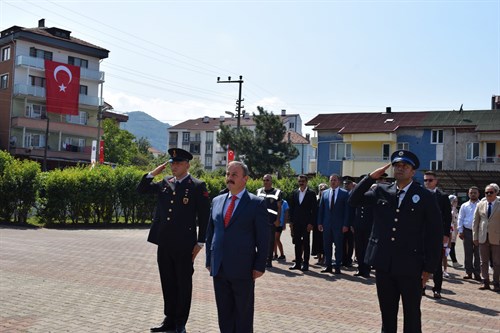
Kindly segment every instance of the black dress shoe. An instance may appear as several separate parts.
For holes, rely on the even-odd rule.
[[[290,270],[299,270],[301,269],[300,264],[295,263],[294,265],[289,267]]]
[[[307,264],[303,264],[301,268],[299,269],[304,272],[306,271],[309,271],[309,265]]]
[[[359,272],[358,272],[353,275],[355,276],[363,276],[363,273]]]
[[[433,297],[436,299],[441,299],[442,297],[440,293],[441,292],[435,291],[433,293]]]
[[[164,321],[160,326],[151,328],[151,332],[175,332],[176,328],[174,324],[169,324]]]
[[[474,275],[474,280],[480,282],[482,282],[482,280],[480,276],[478,275]]]
[[[175,330],[175,333],[187,333],[185,327],[186,326],[177,326]]]
[[[332,271],[332,267],[328,267],[328,265],[325,269],[321,270],[321,273],[333,273]]]
[[[342,274],[341,271],[341,269],[339,268],[335,268],[334,274]]]

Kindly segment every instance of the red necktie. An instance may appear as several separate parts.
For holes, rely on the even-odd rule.
[[[231,218],[235,205],[235,203],[238,198],[235,194],[231,197],[231,201],[227,209],[226,213],[224,217],[224,225],[226,228]]]

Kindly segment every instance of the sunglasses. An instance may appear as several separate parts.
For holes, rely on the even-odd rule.
[[[487,195],[491,195],[495,193],[496,192],[490,191],[484,193]]]
[[[424,179],[424,182],[432,182],[436,179]]]

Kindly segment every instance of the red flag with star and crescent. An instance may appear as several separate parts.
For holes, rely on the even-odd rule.
[[[79,103],[80,79],[80,67],[48,60],[45,60],[46,97],[46,107],[48,112],[71,115],[79,115],[78,105]]]

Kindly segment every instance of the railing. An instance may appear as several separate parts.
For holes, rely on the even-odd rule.
[[[36,97],[45,98],[46,96],[46,90],[44,87],[36,86],[21,84],[14,84],[14,95],[27,95]],[[83,104],[93,106],[97,106],[101,105],[101,98],[97,96],[91,96],[79,94],[79,104]]]
[[[16,58],[16,66],[23,66],[32,67],[38,69],[43,70],[45,69],[44,64],[45,59],[32,57],[23,55],[18,55]],[[80,71],[80,78],[89,80],[93,80],[103,82],[105,77],[105,73],[101,71],[91,70],[87,68],[82,68],[81,66]]]

